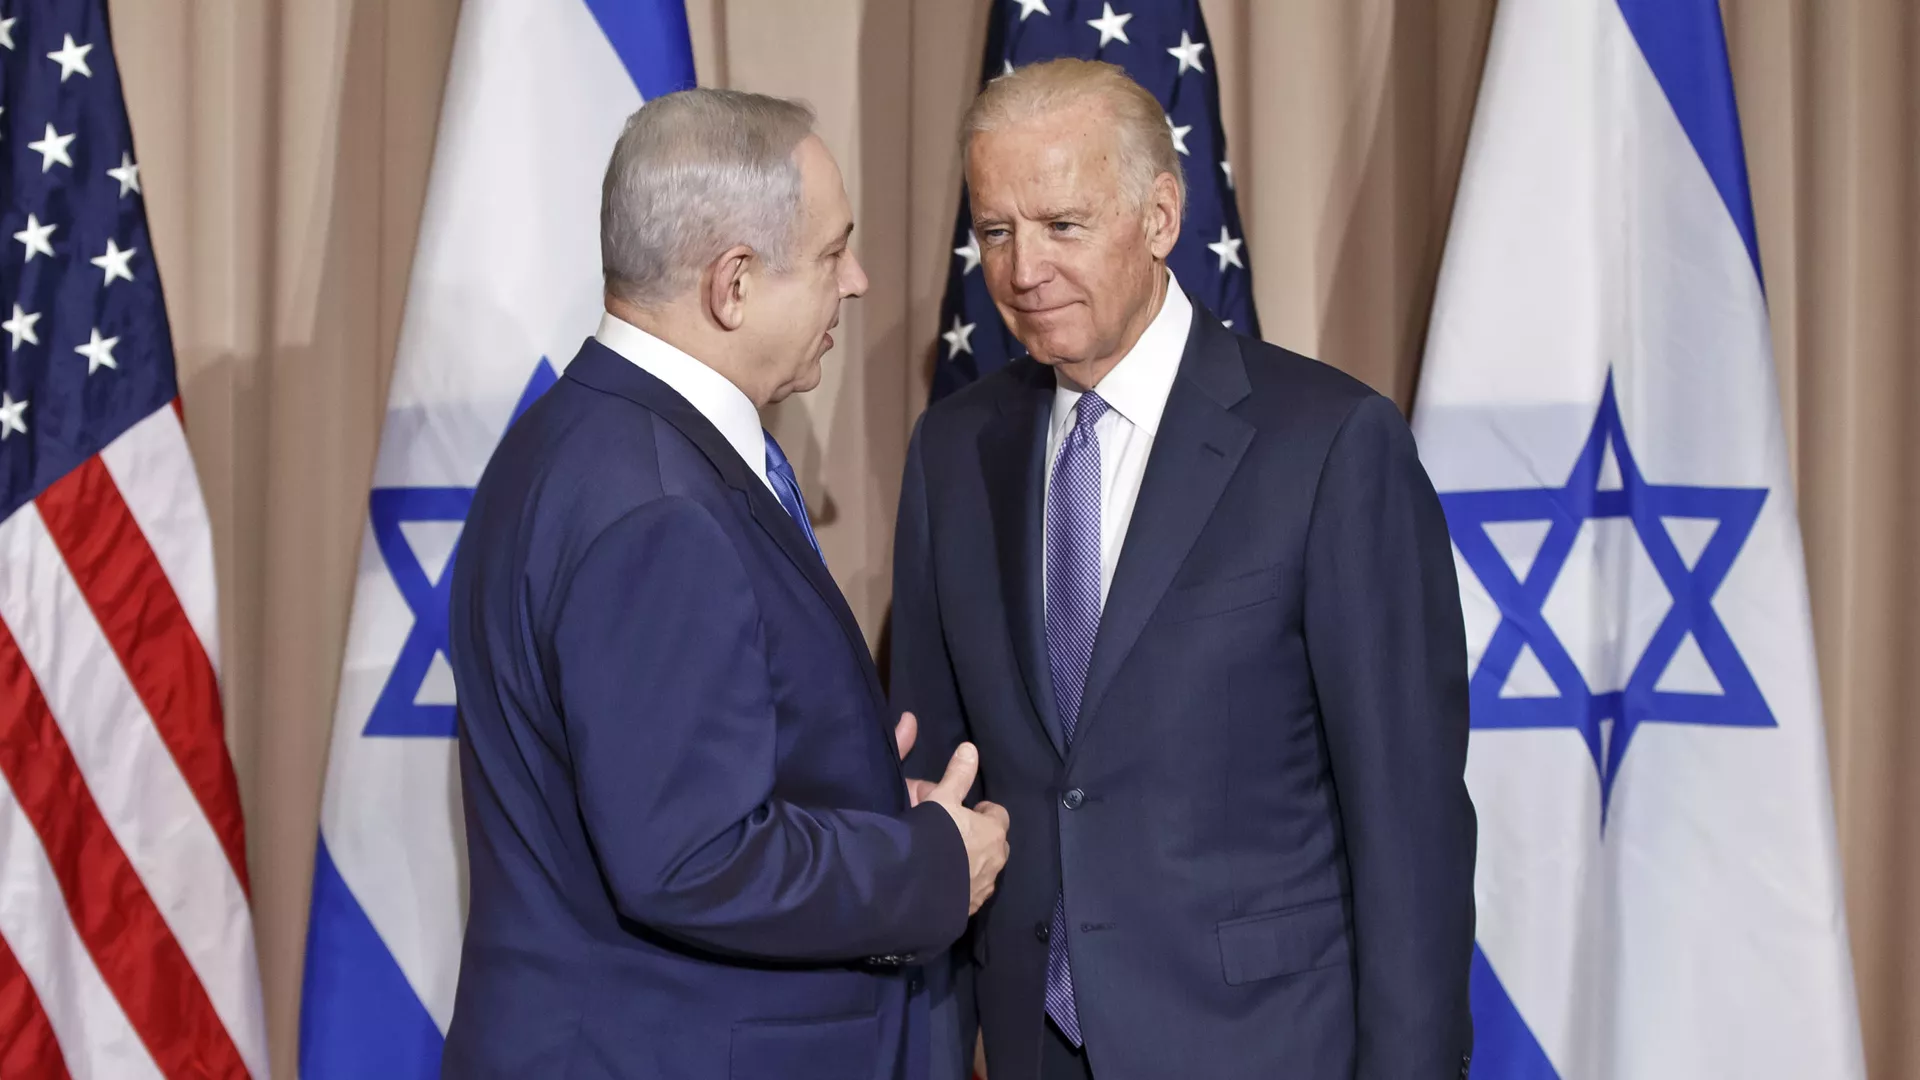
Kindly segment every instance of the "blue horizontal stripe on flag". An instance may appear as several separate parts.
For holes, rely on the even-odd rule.
[[[1481,948],[1475,943],[1470,978],[1471,1009],[1474,1020],[1474,1048],[1470,1071],[1471,1080],[1560,1080],[1557,1073],[1495,973]]]
[[[303,1080],[341,1080],[376,1076],[401,1080],[438,1078],[444,1042],[442,1034],[334,864],[323,836],[317,849],[301,1008],[299,1073]]]
[[[696,85],[687,18],[682,0],[584,0],[645,101]]]
[[[1758,276],[1761,268],[1741,130],[1719,5],[1715,0],[1618,0],[1619,8],[1689,140],[1700,157],[1728,209]]]

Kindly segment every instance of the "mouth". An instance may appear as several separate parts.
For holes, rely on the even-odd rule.
[[[1010,305],[1016,313],[1028,317],[1044,316],[1062,311],[1069,307],[1073,306],[1073,301],[1055,304],[1026,306],[1017,304]]]

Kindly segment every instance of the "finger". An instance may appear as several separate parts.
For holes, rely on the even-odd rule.
[[[957,805],[961,802],[974,783],[978,766],[978,752],[971,742],[963,742],[955,751],[942,778],[928,797],[932,800]]]
[[[907,784],[910,801],[910,807],[917,806],[931,797],[936,787],[935,782],[917,779],[908,779]]]
[[[988,801],[983,800],[975,805],[974,811],[998,823],[1003,832],[1010,830],[1010,817],[1008,811],[1001,805]]]
[[[907,757],[917,740],[917,720],[912,712],[903,712],[896,726],[895,735],[899,756],[903,760]]]

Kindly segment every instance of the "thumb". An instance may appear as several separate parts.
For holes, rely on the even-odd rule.
[[[907,757],[917,740],[917,718],[910,712],[903,712],[894,732],[899,756],[903,760]]]
[[[973,785],[978,770],[978,755],[973,743],[965,742],[956,749],[942,778],[929,795],[928,800],[955,806],[959,805]]]

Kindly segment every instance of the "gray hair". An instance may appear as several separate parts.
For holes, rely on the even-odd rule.
[[[1157,99],[1116,64],[1072,58],[1062,58],[1025,66],[992,79],[971,104],[962,123],[961,142],[962,155],[969,154],[974,136],[1026,121],[1087,100],[1097,101],[1110,111],[1120,146],[1119,163],[1122,187],[1138,206],[1145,206],[1159,173],[1171,173],[1176,183],[1183,215],[1187,199],[1186,180],[1167,117]]]
[[[777,274],[790,268],[802,205],[802,179],[793,151],[813,130],[814,112],[796,101],[732,90],[696,88],[652,98],[629,117],[611,155],[603,183],[601,247],[605,285],[609,294],[644,308],[658,306],[694,286],[706,265],[735,244],[747,245]]]

